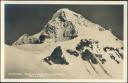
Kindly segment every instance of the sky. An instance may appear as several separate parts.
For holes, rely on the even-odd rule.
[[[5,7],[5,43],[9,45],[10,45],[15,41],[21,36],[26,33],[27,33],[31,35],[40,32],[41,28],[42,30],[45,24],[46,25],[48,21],[52,18],[53,14],[59,9],[64,8],[68,8],[73,11],[80,14],[86,18],[87,19],[93,22],[102,26],[107,29],[110,28],[112,29],[113,34],[119,38],[119,39],[123,40],[123,6],[121,5],[51,5],[47,4],[39,5],[31,5],[25,4],[27,5],[21,4],[6,4]]]

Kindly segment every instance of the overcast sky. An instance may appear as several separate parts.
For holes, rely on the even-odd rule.
[[[111,28],[115,36],[116,35],[119,39],[123,39],[123,6],[121,5],[86,5],[21,5],[7,4],[5,7],[5,43],[7,44],[11,44],[15,41],[22,35],[26,33],[31,34],[29,35],[39,32],[48,21],[49,20],[50,20],[52,16],[58,9],[63,8],[69,8],[69,9],[78,13],[82,15],[87,19],[102,26],[106,28]]]

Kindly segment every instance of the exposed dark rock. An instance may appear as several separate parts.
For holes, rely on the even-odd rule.
[[[63,55],[63,54],[62,50],[60,46],[59,46],[55,48],[51,55],[45,58],[44,57],[44,61],[45,61],[49,64],[51,65],[53,63],[49,62],[51,61],[55,64],[63,64],[68,65],[70,63],[68,63]]]
[[[117,60],[115,60],[117,64],[121,63]]]
[[[77,34],[78,34],[75,27],[72,23],[73,22],[67,21],[64,23],[65,28],[66,26],[63,36],[69,38],[67,39],[72,39],[78,36]]]
[[[39,36],[40,43],[44,41],[47,37],[48,36],[42,35]]]
[[[91,60],[91,61],[93,64],[97,64],[99,62],[97,60],[91,52],[87,49],[85,51],[80,54],[82,55],[81,58],[86,61]]]
[[[61,12],[59,16],[60,20],[60,21],[65,22],[67,20],[65,16],[65,13],[63,11],[62,14]]]
[[[93,49],[93,45],[96,44],[100,43],[99,42],[91,39],[81,39],[80,43],[76,46],[76,50],[78,50],[79,51],[84,49],[84,47],[88,47],[92,49]]]
[[[111,54],[109,54],[111,59],[114,60],[117,64],[121,63],[117,60],[117,58]]]
[[[96,57],[101,58],[102,58],[102,54],[95,54]]]
[[[65,50],[72,55],[76,56],[77,58],[79,55],[80,54],[76,51],[71,49],[67,49],[69,50]]]
[[[102,54],[95,54],[95,56],[99,59],[102,64],[104,64],[106,61],[107,60],[103,58]]]
[[[50,61],[49,57],[47,57],[43,59],[44,61],[50,65],[52,65],[52,63]]]
[[[123,47],[120,48],[123,50]]]
[[[120,51],[122,50],[120,49],[115,49],[121,58],[122,59],[123,59],[123,55]]]
[[[88,48],[91,43],[92,45],[92,42],[86,39],[82,39],[80,42],[80,44],[83,46],[87,46]]]
[[[88,42],[84,42],[83,38],[77,46],[76,45],[76,50],[81,51],[79,50],[84,50],[84,47],[89,45]]]
[[[103,65],[106,61],[106,59],[100,59],[100,60]]]
[[[111,47],[105,47],[103,48],[106,53],[108,49],[110,51],[117,50],[115,48]]]
[[[123,59],[123,53],[120,52],[124,49],[118,48],[109,47],[105,47],[103,48],[105,52],[112,51],[114,51],[119,58]]]
[[[84,50],[84,46],[83,46],[79,44],[76,46],[76,50],[79,51]]]
[[[105,52],[114,50],[114,48],[112,47],[104,47],[103,49]]]
[[[79,53],[80,51],[81,57],[82,59],[87,61],[88,60],[92,60],[90,61],[94,64],[97,64],[97,59],[95,57],[96,56],[100,61],[103,65],[106,61],[106,59],[100,54],[95,54],[95,56],[94,55],[94,54],[89,51],[89,49],[90,47],[92,51],[93,50],[93,46],[96,45],[98,50],[99,46],[98,45],[99,41],[96,41],[92,39],[81,39],[80,43],[76,46],[76,49]],[[113,53],[114,53],[119,57],[118,58],[124,59],[123,58],[122,49],[120,48],[108,47],[104,47],[103,49],[107,54],[108,52],[110,56],[111,59],[115,61],[119,64],[120,62],[116,59],[117,57],[112,55],[114,54]],[[112,53],[112,54],[109,53],[110,52],[108,51],[112,51]]]
[[[90,47],[92,51],[93,49],[94,44],[96,44],[100,43],[99,42],[92,39],[81,39],[80,43],[76,46],[76,49],[79,53],[80,51],[81,57],[82,59],[86,61],[90,60],[93,64],[97,64],[98,62],[96,58],[97,57],[101,59],[102,63],[106,62],[105,61],[102,57],[102,55],[94,54],[97,56],[95,57],[93,52],[92,54],[89,50]],[[98,45],[97,44],[97,49],[98,49]],[[103,60],[102,61],[102,59],[103,59]]]
[[[115,56],[111,55],[110,54],[110,58],[114,60],[115,60]]]

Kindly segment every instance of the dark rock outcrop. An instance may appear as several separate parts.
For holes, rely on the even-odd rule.
[[[87,48],[85,51],[81,53],[82,56],[81,57],[83,60],[88,61],[90,60],[93,64],[97,64],[98,62],[96,58],[94,57],[93,53],[91,53]]]
[[[103,50],[105,53],[105,54],[109,55],[112,60],[114,60],[118,65],[120,62],[119,58],[120,59],[123,59],[123,50],[121,46],[121,48],[107,47],[108,46],[104,47],[99,45],[99,41],[96,41],[92,39],[81,39],[78,45],[75,47],[77,51],[81,54],[81,58],[86,61],[91,60],[91,61],[93,64],[97,64],[97,60],[103,64],[106,62],[106,59],[104,58],[102,53],[100,53],[100,51],[98,53],[98,49],[99,50]],[[93,50],[97,50],[97,52],[97,53],[94,52],[93,54]]]
[[[61,47],[59,46],[55,48],[51,55],[45,58],[44,58],[44,61],[47,62],[48,64],[52,65],[53,62],[54,64],[62,64],[62,65],[64,64],[67,65],[70,64],[66,61],[65,57],[63,56],[63,53]],[[52,63],[51,63],[52,62]]]
[[[123,59],[123,53],[122,48],[117,48],[109,47],[105,47],[102,49],[106,52],[108,52],[108,54],[109,54],[111,59],[115,61],[115,62],[119,64],[120,62],[117,58],[117,57]],[[113,54],[109,52],[111,52],[115,53]]]
[[[80,51],[85,49],[84,48],[84,47],[88,47],[92,49],[93,49],[93,45],[95,44],[99,44],[97,43],[99,42],[91,39],[81,39],[80,43],[76,46],[76,50]]]
[[[95,56],[99,59],[102,64],[104,64],[106,61],[105,57],[104,59],[102,55],[103,54],[95,54]]]

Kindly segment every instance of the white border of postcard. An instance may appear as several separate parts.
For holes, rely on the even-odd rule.
[[[2,1],[1,4],[1,15],[2,13],[1,18],[1,81],[4,82],[124,82],[122,83],[127,82],[127,1]],[[5,16],[4,8],[5,4],[71,4],[75,5],[73,4],[89,5],[123,5],[124,7],[124,56],[123,71],[123,79],[99,79],[101,80],[97,79],[5,79],[4,76],[4,36],[5,38],[4,33],[4,26],[5,28],[4,24],[5,20],[4,22],[4,14]]]

